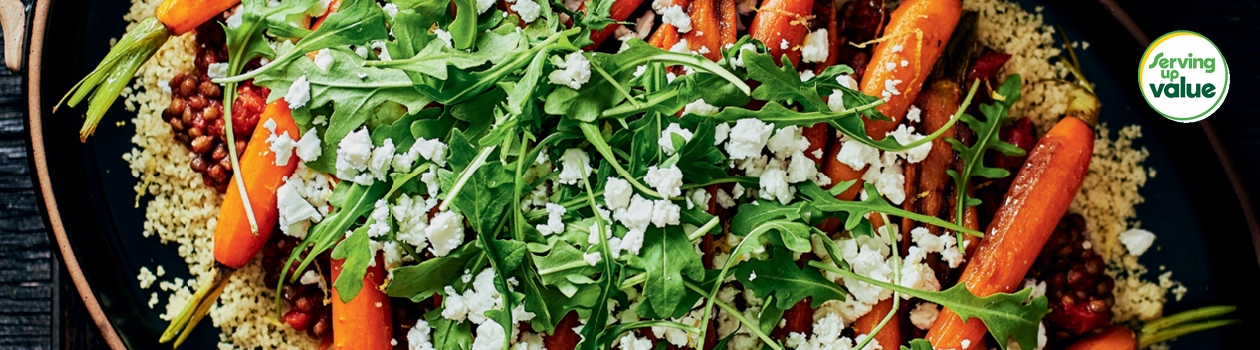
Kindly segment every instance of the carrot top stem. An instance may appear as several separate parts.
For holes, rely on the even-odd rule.
[[[145,62],[169,39],[171,32],[157,18],[150,18],[140,22],[120,39],[96,68],[76,84],[54,107],[54,113],[63,103],[71,107],[75,107],[86,98],[90,97],[85,121],[80,131],[80,140],[84,141],[92,135],[105,113],[129,82],[141,65]]]
[[[202,284],[180,312],[172,321],[159,340],[160,344],[174,341],[172,348],[178,348],[186,339],[198,323],[208,312],[225,288],[231,276],[237,270],[222,266],[217,266],[212,270],[210,279]]]

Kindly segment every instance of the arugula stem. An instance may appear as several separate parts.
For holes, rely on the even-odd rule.
[[[497,145],[484,147],[471,164],[462,172],[460,177],[448,192],[445,200],[443,200],[439,207],[439,211],[445,211],[449,209],[453,199],[462,189],[471,177],[479,168],[485,164],[488,157],[497,147]]]
[[[637,109],[641,109],[642,108],[630,93],[607,72],[603,68],[598,65],[591,65],[592,69],[607,81]]]
[[[752,333],[762,340],[764,344],[775,350],[783,350],[782,346],[780,345],[761,330],[759,324],[755,323],[750,320],[741,312],[733,306],[715,298],[707,298],[711,304],[714,304],[726,311]],[[700,287],[692,282],[684,279],[684,285],[695,292],[704,295],[704,290]],[[701,330],[697,348],[703,348],[704,344],[704,330]],[[707,318],[707,307],[706,310],[706,315],[702,320]]]
[[[741,79],[720,65],[701,56],[697,55],[679,53],[659,50],[663,52],[655,55],[645,55],[619,64],[618,72],[625,69],[630,69],[649,62],[661,62],[667,65],[675,64],[689,66],[695,69],[705,71],[719,76],[736,86],[742,92],[746,95],[751,95],[751,88]]]
[[[645,107],[652,107],[670,101],[677,97],[680,93],[678,89],[674,89],[650,95],[643,101],[643,104],[623,104],[604,110],[601,114],[601,118],[620,118],[631,115],[641,113]],[[634,98],[630,101],[637,101]]]
[[[604,140],[597,127],[594,123],[585,122],[578,125],[587,139],[608,162],[618,174],[630,182],[633,187],[647,195],[652,197],[666,199],[665,197],[641,183],[638,179],[622,167],[617,160],[609,144]]]
[[[592,349],[598,346],[597,340],[602,331],[596,331],[597,327],[602,330],[607,328],[604,324],[609,312],[606,307],[608,298],[610,297],[615,280],[615,271],[613,267],[616,263],[608,244],[607,223],[606,225],[597,213],[594,218],[598,232],[599,242],[599,251],[604,262],[604,269],[600,278],[600,295],[588,318],[588,328],[583,328],[582,335],[585,340],[582,344],[583,349]],[[598,205],[594,196],[590,182],[587,176],[582,176],[582,183],[586,190],[587,199],[592,211],[598,213]],[[586,164],[582,164],[580,172],[585,173]],[[615,164],[615,160],[610,162]]]
[[[967,192],[969,180],[974,170],[983,160],[988,141],[996,137],[1000,129],[1001,121],[988,121],[1000,126],[986,130],[985,135],[977,135],[973,149],[977,150],[963,160],[963,170],[954,177],[956,186],[955,190],[958,195],[956,203],[955,223],[962,227],[966,216],[964,214],[968,206],[967,202],[970,197]],[[950,122],[953,122],[960,118],[970,103],[975,92],[980,84],[978,78],[972,85],[967,97]],[[965,239],[962,232],[956,231],[956,246],[961,255],[966,253],[964,245]],[[1007,109],[1014,101],[999,103],[1006,103]],[[999,118],[1005,118],[1006,113],[1002,112]],[[983,233],[980,234],[975,236],[983,238]],[[961,143],[951,143],[956,145]]]
[[[751,184],[756,185],[760,183],[757,177],[745,176],[732,176],[724,178],[717,179],[704,183],[690,183],[682,185],[680,188],[684,190],[707,187],[713,185],[729,183],[736,183]]]
[[[699,328],[681,323],[672,321],[662,320],[649,320],[643,321],[623,324],[614,328],[615,332],[612,336],[614,337],[622,333],[636,329],[652,327],[662,327],[679,329],[691,333],[699,333]]]
[[[238,152],[235,145],[234,131],[232,120],[232,106],[236,97],[236,83],[229,83],[224,86],[224,97],[223,112],[224,126],[227,143],[228,155],[233,168],[233,176],[242,200],[250,230],[253,235],[258,235],[258,225],[246,187],[241,174],[242,173],[239,161]],[[256,142],[265,142],[265,140],[256,140]]]
[[[719,217],[715,216],[704,225],[700,227],[690,235],[688,237],[688,241],[693,241],[700,238],[714,228],[719,224]]]
[[[639,273],[623,280],[621,284],[620,290],[624,290],[632,287],[640,283],[643,283],[646,279],[646,273]]]

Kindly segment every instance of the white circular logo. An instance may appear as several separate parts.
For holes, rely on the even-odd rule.
[[[1143,97],[1153,109],[1168,119],[1185,123],[1195,122],[1206,118],[1219,108],[1228,91],[1229,77],[1228,67],[1219,49],[1208,39],[1200,34],[1188,31],[1175,31],[1162,36],[1151,44],[1144,53],[1139,70],[1139,84]]]

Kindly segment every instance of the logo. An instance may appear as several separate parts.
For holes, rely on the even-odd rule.
[[[1195,122],[1206,118],[1219,108],[1228,91],[1229,77],[1228,67],[1219,49],[1207,38],[1197,33],[1188,31],[1174,31],[1160,37],[1149,46],[1143,55],[1139,71],[1139,84],[1143,97],[1153,109],[1168,119],[1185,123]]]

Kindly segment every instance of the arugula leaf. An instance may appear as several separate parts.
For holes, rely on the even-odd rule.
[[[416,74],[409,74],[417,90],[442,104],[451,105],[462,102],[488,89],[506,77],[517,74],[521,68],[530,62],[537,53],[563,48],[570,50],[577,50],[569,42],[568,37],[581,31],[576,28],[557,33],[525,50],[519,50],[501,60],[501,62],[488,69],[482,71],[468,72],[455,67],[447,66],[447,79],[438,79],[423,72],[410,72]]]
[[[764,101],[781,102],[799,102],[806,112],[825,111],[831,110],[814,89],[810,89],[805,83],[800,80],[800,74],[785,56],[782,57],[781,66],[775,62],[774,58],[769,52],[761,53],[747,51],[741,55],[750,78],[761,83],[752,93],[753,98]]]
[[[435,309],[425,314],[425,318],[432,330],[432,344],[439,344],[443,349],[466,350],[471,349],[473,341],[472,334],[471,323],[467,322],[457,322],[446,318],[441,315],[442,309]]]
[[[365,64],[372,67],[401,69],[413,73],[428,75],[439,80],[448,80],[447,70],[448,66],[460,69],[466,69],[480,66],[488,62],[499,63],[521,47],[526,47],[528,43],[521,33],[513,32],[503,35],[493,32],[488,32],[481,36],[477,43],[478,50],[470,52],[458,49],[447,48],[445,42],[438,40],[429,40],[413,57],[386,61],[369,61]],[[421,33],[407,33],[410,35],[430,36],[427,32]]]
[[[924,223],[939,226],[946,229],[967,233],[980,235],[978,231],[931,216],[917,213],[902,209],[890,204],[880,195],[872,184],[863,184],[867,199],[860,201],[845,201],[834,198],[835,194],[820,188],[812,182],[806,182],[798,185],[799,192],[812,199],[812,207],[827,213],[847,213],[847,218],[844,222],[844,229],[851,230],[864,222],[869,223],[864,217],[870,213],[882,213],[907,218]]]
[[[333,249],[331,258],[343,260],[342,270],[333,284],[342,302],[349,302],[364,288],[363,279],[370,262],[375,259],[374,251],[370,246],[370,239],[367,234],[367,226],[365,225],[357,229]]]
[[[361,45],[372,41],[388,39],[388,31],[385,25],[385,15],[380,7],[372,0],[344,0],[336,11],[327,16],[319,28],[299,40],[292,49],[278,56],[267,64],[247,73],[212,80],[217,83],[232,83],[244,81],[280,67],[287,66],[289,62],[300,57],[304,57],[306,53],[344,45]]]
[[[728,175],[723,167],[727,159],[718,147],[714,146],[716,123],[710,120],[704,120],[696,128],[692,139],[680,148],[678,166],[687,180],[696,183],[707,183],[719,178],[723,178]],[[689,115],[683,119],[690,119]]]
[[[572,297],[578,290],[577,284],[569,276],[593,276],[602,270],[603,261],[593,267],[584,260],[582,251],[568,244],[556,242],[547,255],[534,255],[534,262],[544,285],[557,287],[565,296]]]
[[[455,21],[451,24],[449,29],[454,47],[461,50],[470,48],[477,36],[477,15],[476,0],[453,0],[456,8]]]
[[[403,105],[410,111],[419,111],[431,101],[417,95],[407,76],[398,70],[362,67],[363,59],[347,49],[338,48],[329,50],[335,62],[325,71],[315,66],[312,60],[303,56],[280,69],[271,70],[257,77],[254,83],[271,89],[270,101],[286,95],[293,82],[304,76],[310,84],[311,98],[308,107],[316,107],[331,104],[335,107],[328,121],[328,128],[322,136],[322,155],[315,161],[306,164],[313,169],[328,173],[335,173],[334,164],[338,144],[344,137],[364,124],[369,116],[367,112],[388,101]]]
[[[908,347],[904,345],[900,347],[903,350],[933,350],[930,342],[924,339],[914,339],[909,342],[910,346]]]
[[[948,175],[955,180],[955,193],[960,194],[956,203],[956,221],[960,226],[964,217],[963,213],[967,207],[979,205],[981,201],[968,195],[969,183],[973,177],[1000,178],[1011,175],[1005,169],[995,168],[984,165],[984,156],[988,150],[993,149],[1009,156],[1023,155],[1024,151],[1015,145],[1000,140],[1000,127],[1009,120],[1007,115],[1011,107],[1020,97],[1021,77],[1017,74],[1010,75],[996,93],[999,97],[995,104],[982,104],[979,108],[986,120],[982,121],[968,114],[964,114],[959,118],[976,133],[976,140],[973,146],[968,146],[953,138],[946,139],[962,160],[963,166],[961,173],[952,169],[947,170]],[[965,239],[960,231],[956,237],[960,245]]]
[[[481,254],[480,247],[467,243],[446,256],[432,258],[415,265],[409,265],[396,268],[391,271],[392,278],[386,289],[388,296],[408,298],[412,301],[418,303],[428,299],[434,295],[444,294],[443,289],[451,281],[458,280],[469,260]]]
[[[704,268],[700,257],[696,252],[693,245],[688,239],[681,226],[668,226],[664,228],[651,227],[645,233],[641,263],[640,267],[646,271],[647,277],[643,292],[646,300],[658,315],[673,315],[678,307],[687,307],[691,305],[679,305],[679,301],[686,292],[683,282],[683,276],[693,279],[702,279],[704,275]]]
[[[988,329],[995,339],[1008,339],[1013,337],[1022,348],[1035,348],[1041,320],[1049,313],[1048,300],[1045,296],[1030,299],[1032,288],[1025,288],[1015,293],[995,293],[985,297],[979,297],[969,291],[964,283],[960,283],[946,290],[934,292],[915,289],[880,281],[816,261],[810,261],[808,265],[835,273],[941,305],[951,310],[965,321],[971,319],[979,319]],[[1004,350],[1007,344],[999,340],[999,344]]]
[[[316,257],[334,246],[357,221],[373,210],[377,200],[384,198],[390,185],[386,182],[379,181],[369,186],[365,186],[349,181],[342,181],[335,186],[333,194],[330,198],[329,202],[334,208],[332,212],[312,228],[308,234],[290,255],[284,266],[290,266],[306,253],[298,266],[297,272],[305,270]],[[281,271],[281,278],[277,290],[285,283],[293,281],[286,281],[287,268]],[[277,307],[279,304],[279,294],[276,298]],[[295,281],[298,276],[290,276]]]
[[[752,260],[741,263],[735,267],[734,275],[746,288],[750,288],[759,297],[764,298],[774,295],[776,309],[786,310],[807,297],[812,297],[810,305],[815,308],[829,300],[844,300],[848,293],[833,281],[827,279],[814,268],[798,268],[789,250],[775,249],[771,254],[771,260]],[[750,278],[755,272],[756,278]]]

